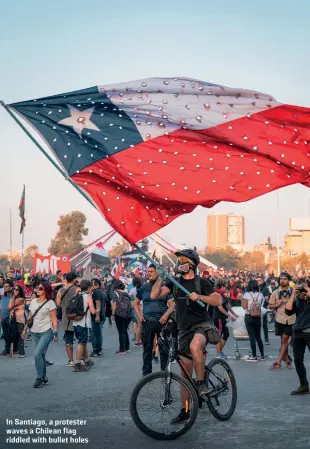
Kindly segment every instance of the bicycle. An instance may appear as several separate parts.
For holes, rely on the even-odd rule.
[[[172,440],[177,438],[189,431],[197,418],[198,410],[206,405],[214,417],[222,422],[230,419],[235,410],[237,402],[237,389],[235,377],[228,363],[221,359],[212,359],[205,367],[205,382],[211,391],[202,398],[199,394],[196,381],[189,375],[181,358],[182,356],[192,361],[192,357],[179,351],[176,347],[176,339],[174,335],[174,331],[176,324],[171,317],[163,330],[157,343],[168,351],[168,362],[165,370],[147,375],[138,382],[132,393],[130,401],[130,413],[135,424],[145,435],[158,440]],[[186,410],[189,414],[188,419],[182,423],[172,424],[171,418],[176,416],[182,407],[182,400],[178,403],[177,398],[180,393],[187,397],[186,404]],[[175,359],[186,377],[182,377],[172,371],[172,363]],[[225,413],[220,411],[220,407],[225,401],[229,408]],[[161,392],[152,391],[152,385],[156,384],[163,388]],[[156,415],[155,406],[159,406],[161,417]],[[231,390],[231,400],[226,400]],[[164,412],[168,412],[168,419],[164,417]],[[216,371],[222,369],[222,374]],[[146,392],[147,398],[142,398]],[[174,416],[170,412],[171,407],[173,411]],[[161,424],[163,429],[157,429]],[[147,411],[149,407],[149,415]]]

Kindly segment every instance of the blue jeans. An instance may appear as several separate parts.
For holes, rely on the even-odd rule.
[[[35,348],[34,355],[36,369],[38,378],[46,377],[46,363],[45,354],[48,347],[53,338],[53,332],[51,328],[46,331],[40,333],[32,332],[32,336],[35,344]]]
[[[101,352],[102,352],[102,342],[103,338],[102,335],[102,331],[104,323],[102,322],[98,322],[92,321],[91,334],[90,332],[91,337],[91,341],[94,353],[97,354]]]

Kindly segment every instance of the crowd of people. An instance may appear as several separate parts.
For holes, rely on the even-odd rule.
[[[218,330],[219,339],[216,343],[217,357],[225,359],[224,348],[230,334],[227,323],[238,319],[241,309],[251,348],[251,356],[247,361],[256,362],[265,358],[264,346],[269,344],[269,335],[267,321],[267,310],[275,316],[275,334],[281,338],[281,346],[277,360],[269,368],[273,370],[281,369],[283,361],[290,370],[293,362],[289,354],[289,344],[292,343],[296,370],[300,380],[300,387],[291,394],[308,393],[309,389],[304,362],[305,348],[310,349],[310,283],[308,278],[294,279],[285,271],[277,278],[274,274],[256,273],[246,271],[200,270],[199,286],[196,282],[200,257],[193,250],[184,250],[177,253],[178,259],[175,272],[181,275],[182,284],[190,293],[188,299],[175,287],[166,274],[173,272],[173,267],[159,270],[153,265],[148,266],[137,277],[134,273],[122,272],[116,280],[109,271],[96,269],[87,280],[83,274],[57,272],[55,276],[43,275],[17,275],[11,270],[0,276],[1,337],[4,342],[2,356],[23,358],[26,354],[24,341],[33,340],[35,348],[34,353],[36,372],[35,388],[41,387],[48,382],[46,367],[51,364],[46,357],[50,342],[63,339],[68,360],[67,365],[77,372],[87,372],[93,366],[95,357],[103,357],[102,347],[103,327],[106,320],[111,327],[115,321],[120,343],[115,354],[122,356],[130,351],[129,325],[133,327],[134,345],[143,347],[143,358],[142,375],[152,373],[152,363],[160,363],[161,369],[166,368],[167,354],[156,346],[156,342],[168,318],[175,313],[179,334],[178,338],[180,350],[195,355],[200,364],[202,349],[207,340],[207,331],[203,323],[213,323]],[[205,392],[207,388],[196,363],[196,376],[201,385],[201,391]],[[197,301],[199,297],[207,306],[203,312]],[[89,342],[93,351],[87,351]],[[74,342],[78,344],[74,355]],[[260,353],[257,358],[257,345]],[[59,338],[59,328],[62,332]]]

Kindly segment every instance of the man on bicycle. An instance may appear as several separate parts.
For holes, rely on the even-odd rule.
[[[179,333],[179,338],[178,343],[180,352],[191,355],[192,361],[183,357],[182,360],[189,374],[192,375],[194,367],[196,372],[199,394],[202,396],[208,393],[209,389],[204,380],[205,372],[205,356],[204,351],[207,344],[207,332],[212,322],[211,318],[206,307],[201,306],[196,302],[199,300],[207,305],[216,306],[221,306],[221,296],[215,292],[212,285],[209,280],[200,277],[197,273],[197,268],[200,262],[199,254],[189,248],[175,253],[178,259],[176,269],[181,276],[177,281],[191,293],[187,298],[181,289],[175,288],[173,282],[167,279],[163,285],[164,272],[160,274],[158,279],[152,288],[151,299],[158,299],[166,296],[172,293],[175,300],[175,307],[176,317]],[[176,423],[182,422],[188,419],[188,412],[185,407],[187,399],[182,390],[182,409],[180,414],[172,421]]]

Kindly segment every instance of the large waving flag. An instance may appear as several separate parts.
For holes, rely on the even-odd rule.
[[[192,211],[198,204],[210,208],[221,201],[243,202],[281,187],[300,182],[309,187],[309,173],[310,109],[279,103],[269,95],[242,89],[235,89],[187,78],[153,78],[143,80],[98,87],[13,104],[9,106],[32,124],[45,140],[68,176],[86,192],[113,227],[132,244],[163,227],[179,216]]]

